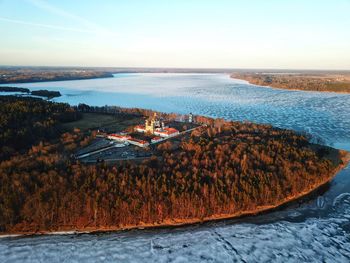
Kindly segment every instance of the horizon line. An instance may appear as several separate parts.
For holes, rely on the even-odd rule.
[[[154,67],[132,66],[125,66],[127,67],[121,66],[72,66],[62,65],[58,66],[46,65],[0,65],[0,68],[46,68],[51,69],[60,68],[73,69],[77,68],[86,69],[108,69],[131,70],[216,70],[220,71],[229,70],[229,71],[236,70],[246,70],[259,71],[263,70],[284,71],[335,71],[333,72],[341,71],[345,72],[350,71],[350,69],[329,69],[323,68],[325,69],[303,68],[269,68],[241,67],[243,68],[237,67]]]

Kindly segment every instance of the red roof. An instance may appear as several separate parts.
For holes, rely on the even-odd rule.
[[[172,128],[165,128],[162,130],[157,130],[157,132],[161,134],[166,134],[168,135],[180,132],[176,129]]]
[[[132,141],[142,144],[146,144],[149,142],[146,142],[146,141],[133,138],[131,138],[127,140]]]
[[[179,131],[177,129],[173,128],[165,128],[163,129],[170,133],[176,133]]]

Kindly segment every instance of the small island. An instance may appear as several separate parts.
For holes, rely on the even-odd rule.
[[[269,210],[301,197],[328,183],[349,161],[349,153],[324,146],[310,143],[306,135],[287,130],[249,122],[235,122],[201,116],[170,114],[135,108],[122,108],[113,106],[93,107],[83,104],[75,107],[31,97],[0,96],[1,109],[0,138],[0,233],[14,233],[25,234],[61,231],[104,231],[187,224],[255,214]]]
[[[16,94],[17,96],[21,96],[24,92],[24,95],[31,95],[40,97],[44,97],[48,99],[50,99],[61,96],[61,93],[58,91],[40,90],[31,91],[27,88],[23,88],[6,86],[0,86],[0,92],[7,92],[22,93],[20,94]]]
[[[55,97],[60,97],[61,95],[62,94],[58,91],[39,90],[35,90],[37,91],[31,91],[31,95],[43,97],[46,97],[47,99],[51,99]]]
[[[268,73],[264,72],[236,72],[231,74],[231,78],[233,78],[245,80],[252,84],[262,86],[269,86],[274,88],[294,90],[313,91],[325,92],[350,93],[350,72],[289,72],[285,73],[277,72]]]
[[[0,92],[15,92],[26,93],[30,93],[30,90],[27,88],[12,87],[10,86],[0,86]]]

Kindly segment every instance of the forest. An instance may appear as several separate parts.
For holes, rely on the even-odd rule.
[[[27,88],[12,87],[10,86],[0,86],[0,92],[17,92],[26,93],[30,93],[30,90]]]
[[[99,78],[105,78],[114,77],[111,73],[103,71],[98,70],[86,69],[59,68],[41,67],[0,67],[0,84],[18,83],[39,82],[53,81],[70,80],[88,79]]]
[[[22,154],[32,145],[44,140],[48,140],[56,138],[59,134],[59,127],[61,123],[72,121],[80,118],[80,113],[71,108],[68,104],[48,102],[38,98],[7,96],[0,96],[0,161],[18,152]]]
[[[46,97],[47,99],[51,99],[55,97],[60,97],[61,95],[62,94],[58,91],[41,90],[34,90],[36,91],[32,91],[31,94],[32,95],[43,97]]]
[[[231,215],[241,212],[253,210],[263,206],[273,205],[284,199],[295,196],[332,178],[341,161],[336,158],[332,160],[327,157],[332,153],[340,154],[332,148],[312,145],[304,136],[289,130],[278,129],[268,125],[261,125],[248,122],[231,122],[198,116],[196,121],[208,124],[196,130],[177,143],[169,141],[159,145],[154,156],[141,162],[124,161],[110,165],[103,163],[92,165],[83,165],[72,157],[74,153],[79,147],[87,145],[94,137],[94,133],[84,133],[77,129],[67,132],[59,129],[60,123],[69,121],[79,118],[79,110],[68,105],[30,98],[7,97],[1,97],[0,128],[1,159],[0,168],[0,232],[11,233],[31,233],[41,231],[100,229],[118,229],[126,226],[159,225],[172,221],[201,220],[218,215]],[[138,109],[119,109],[122,114],[149,114],[149,112]]]
[[[41,90],[37,90],[31,91],[27,88],[14,87],[8,86],[0,86],[0,92],[18,92],[30,94],[36,96],[42,97],[46,97],[47,99],[51,99],[55,97],[60,97],[61,95],[62,94],[58,91]]]
[[[252,84],[264,86],[267,86],[284,89],[314,91],[327,92],[331,92],[350,93],[350,74],[345,72],[340,73],[330,72],[308,73],[269,73],[267,74],[259,72],[239,72],[241,73],[236,72],[231,75],[232,78],[242,79],[248,81]]]

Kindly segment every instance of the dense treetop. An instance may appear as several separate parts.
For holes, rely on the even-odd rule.
[[[0,163],[0,230],[5,232],[94,228],[99,229],[147,224],[161,224],[174,220],[182,220],[203,219],[217,215],[230,215],[277,203],[281,200],[295,196],[318,185],[331,177],[338,164],[324,157],[333,149],[310,145],[305,137],[288,130],[277,129],[270,126],[210,119],[203,117],[196,119],[209,124],[194,131],[179,141],[168,141],[158,146],[154,156],[141,162],[123,162],[112,164],[84,165],[69,157],[79,147],[87,144],[94,137],[85,135],[77,130],[67,133],[57,133],[52,137],[43,135],[46,128],[55,127],[55,123],[72,117],[75,110],[66,105],[37,100],[30,100],[3,98],[4,105],[8,108],[1,113],[2,131],[1,147],[13,147],[13,153]],[[27,134],[26,150],[20,154],[14,144],[22,134]],[[36,126],[44,128],[32,133]],[[22,126],[26,128],[21,132],[16,130]],[[18,118],[20,123],[15,123]]]

